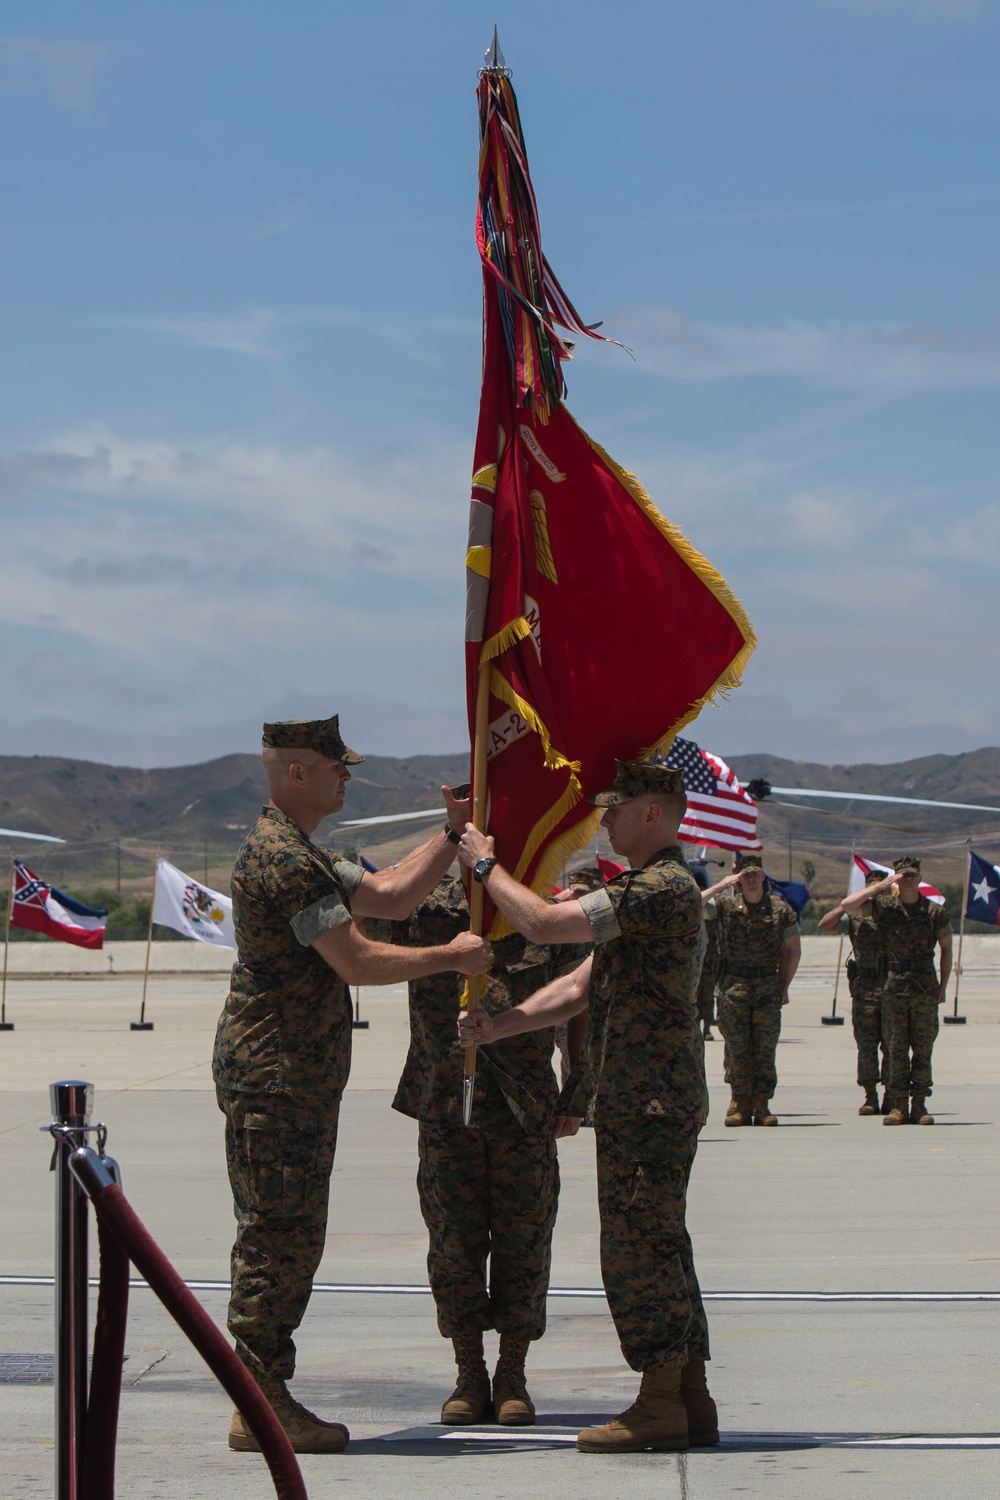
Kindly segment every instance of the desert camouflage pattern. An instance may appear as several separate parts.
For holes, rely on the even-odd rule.
[[[933,956],[940,933],[951,926],[945,909],[920,895],[915,903],[905,904],[896,893],[886,893],[873,898],[873,915],[884,950],[887,972],[883,994],[883,1020],[889,1043],[889,1089],[892,1105],[904,1106],[910,1097],[928,1097],[932,1091],[932,1051],[939,1028],[939,983]]]
[[[450,1339],[464,1332],[492,1329],[525,1340],[536,1340],[544,1334],[552,1239],[560,1182],[553,1134],[526,1134],[501,1096],[494,1092],[475,1109],[473,1128],[420,1121],[418,1136],[418,1196],[429,1239],[427,1267],[441,1335]]]
[[[799,931],[794,910],[776,891],[766,889],[759,903],[747,903],[740,892],[729,888],[717,896],[719,941],[723,954],[724,973],[718,999],[718,1023],[726,1044],[726,1075],[735,1098],[744,1103],[767,1103],[777,1088],[776,1049],[780,1037],[782,1014],[779,963],[782,942]]]
[[[601,1227],[601,1261],[604,1286],[625,1359],[638,1372],[654,1366],[682,1367],[690,1359],[710,1359],[708,1326],[695,1269],[692,1246],[685,1224],[687,1187],[697,1147],[697,1131],[646,1116],[597,1126],[598,1191]]]
[[[583,1115],[582,1096],[588,1087],[594,1096],[592,1110],[595,1122],[608,1123],[640,1117],[658,1117],[696,1134],[707,1117],[704,1048],[697,1015],[697,991],[706,942],[699,889],[684,862],[679,846],[661,850],[643,868],[628,870],[581,900],[597,935],[589,990],[589,1023],[583,1058],[561,1095],[558,1113]],[[612,935],[602,940],[606,922]]]
[[[887,1029],[884,1024],[882,991],[885,977],[885,961],[877,926],[872,915],[862,912],[843,915],[839,927],[849,935],[854,963],[848,965],[849,986],[852,1002],[852,1027],[858,1054],[857,1082],[865,1091],[874,1090],[879,1083],[889,1086],[889,1054]]]
[[[232,878],[233,913],[238,955],[232,971],[230,991],[217,1028],[213,1066],[216,1086],[229,1092],[309,1094],[327,1102],[345,1087],[351,1061],[352,1013],[348,986],[308,943],[350,916],[350,895],[364,876],[360,867],[323,852],[280,810],[266,806],[239,851]]]
[[[337,1138],[339,1099],[333,1097],[322,1103],[295,1099],[286,1095],[217,1092],[224,1116],[226,1157],[238,1231],[231,1258],[232,1289],[227,1321],[239,1356],[259,1383],[292,1379],[296,1352],[292,1336],[304,1315],[325,1243],[330,1180]]]

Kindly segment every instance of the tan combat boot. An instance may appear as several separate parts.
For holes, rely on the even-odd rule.
[[[883,1124],[887,1126],[896,1126],[908,1124],[909,1120],[907,1102],[905,1098],[901,1103],[893,1101],[892,1108],[883,1116]]]
[[[577,1437],[576,1446],[581,1452],[614,1453],[648,1451],[685,1451],[689,1445],[687,1413],[681,1395],[681,1369],[660,1366],[644,1370],[637,1399],[629,1409],[602,1426],[584,1430]]]
[[[752,1123],[753,1115],[753,1109],[750,1101],[734,1100],[732,1109],[725,1118],[725,1127],[737,1127],[748,1126]]]
[[[496,1423],[503,1425],[535,1425],[535,1409],[526,1388],[525,1363],[530,1341],[516,1339],[501,1333],[499,1348],[499,1357],[492,1381],[492,1396]]]
[[[711,1446],[720,1442],[716,1404],[708,1391],[705,1360],[692,1359],[682,1368],[680,1394],[687,1416],[689,1445],[693,1447]]]
[[[347,1427],[342,1424],[323,1421],[291,1396],[283,1381],[262,1384],[261,1389],[278,1418],[294,1451],[299,1454],[341,1453],[347,1446],[350,1437]],[[238,1409],[234,1409],[229,1430],[228,1445],[232,1451],[260,1452],[260,1446]]]
[[[934,1118],[927,1110],[923,1096],[914,1096],[911,1102],[910,1111],[910,1124],[931,1125],[935,1123]]]
[[[755,1103],[753,1109],[753,1125],[758,1126],[777,1126],[779,1122],[777,1117],[770,1110],[769,1101],[761,1100]]]
[[[441,1422],[446,1425],[472,1425],[485,1421],[491,1413],[491,1386],[484,1358],[482,1332],[466,1332],[452,1339],[458,1373],[456,1387],[442,1407]]]
[[[879,1104],[876,1091],[873,1087],[865,1090],[865,1099],[858,1111],[859,1116],[877,1116],[879,1113]]]

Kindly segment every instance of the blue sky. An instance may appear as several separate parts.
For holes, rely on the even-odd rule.
[[[994,652],[1000,560],[1000,307],[995,63],[1000,51],[1000,8],[994,0],[734,0],[622,4],[326,4],[6,3],[0,37],[0,320],[0,753],[57,753],[143,764],[181,763],[257,745],[261,718],[340,711],[350,744],[388,754],[458,750],[465,740],[461,647],[468,478],[478,399],[480,282],[474,239],[477,68],[496,21],[518,93],[550,262],[583,314],[634,350],[588,346],[569,368],[569,407],[730,579],[761,638],[742,689],[700,719],[693,736],[722,755],[761,750],[819,761],[884,761],[1000,743]]]

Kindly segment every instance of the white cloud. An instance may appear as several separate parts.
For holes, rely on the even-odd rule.
[[[674,308],[657,305],[622,309],[611,321],[634,353],[641,368],[666,377],[693,381],[770,377],[802,379],[819,384],[898,394],[918,390],[971,388],[1000,384],[1000,324],[956,329],[894,323],[843,322],[822,324],[794,321],[772,325],[696,323]]]
[[[276,310],[268,308],[251,308],[227,316],[195,318],[124,318],[115,320],[117,326],[161,335],[188,345],[242,354],[257,358],[269,358],[283,352],[275,339],[284,321]]]
[[[50,91],[56,104],[64,109],[82,110],[91,100],[97,85],[99,72],[103,64],[114,55],[113,49],[100,42],[56,39],[29,35],[0,35],[0,62],[10,82],[34,84],[39,78]]]

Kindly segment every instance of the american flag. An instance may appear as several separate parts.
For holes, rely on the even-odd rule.
[[[732,850],[762,850],[762,845],[756,833],[757,806],[726,763],[718,757],[703,750],[694,742],[676,737],[665,758],[666,764],[683,772],[688,805],[686,815],[680,826],[679,837],[682,841]]]

